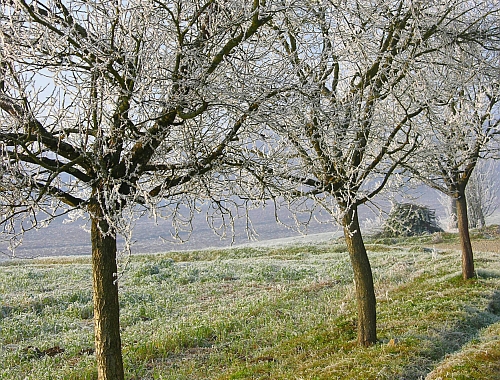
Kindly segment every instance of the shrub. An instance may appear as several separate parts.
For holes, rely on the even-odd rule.
[[[392,209],[387,220],[385,221],[381,235],[385,237],[410,236],[414,236],[429,233],[441,232],[443,231],[437,224],[435,216],[435,211],[430,209],[426,206],[422,206],[409,203],[405,203],[403,204],[396,204]]]

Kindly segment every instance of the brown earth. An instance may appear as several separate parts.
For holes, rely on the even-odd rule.
[[[473,251],[482,252],[487,252],[500,253],[500,240],[477,240],[472,242]],[[433,244],[433,248],[436,248],[442,250],[461,250],[461,247],[459,243],[454,244],[446,243],[436,243],[438,244]]]
[[[477,252],[487,252],[500,253],[500,225],[491,225],[480,229],[475,229],[470,231],[471,238],[473,250]],[[436,241],[432,248],[435,248],[445,250],[449,249],[454,250],[461,250],[460,244],[458,241],[454,243],[446,242],[442,242]]]

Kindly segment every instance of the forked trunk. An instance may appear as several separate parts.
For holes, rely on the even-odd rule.
[[[344,234],[346,241],[354,274],[356,293],[358,321],[357,326],[358,344],[364,346],[369,346],[377,342],[376,325],[376,301],[371,267],[360,230],[357,210],[357,206],[346,214],[343,220]]]
[[[116,255],[117,251],[116,236],[110,229],[107,223],[102,217],[102,213],[99,205],[94,205],[92,212],[91,238],[92,242],[93,288],[94,314],[95,348],[99,380],[124,380],[119,319],[119,310]]]
[[[457,213],[458,229],[460,238],[462,253],[462,278],[467,279],[473,278],[475,274],[474,268],[473,253],[469,232],[469,224],[467,210],[467,203],[465,195],[465,190],[459,196],[459,197],[456,201],[457,209]]]

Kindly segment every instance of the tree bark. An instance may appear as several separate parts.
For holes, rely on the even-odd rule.
[[[92,223],[91,228],[92,252],[93,278],[94,321],[95,341],[95,351],[99,380],[124,380],[124,375],[121,347],[119,316],[119,310],[116,255],[117,251],[116,236],[102,216],[102,211],[100,205],[96,204],[91,206]]]
[[[460,239],[462,251],[462,277],[465,279],[469,279],[474,277],[475,273],[474,269],[473,252],[469,232],[469,224],[467,210],[467,202],[465,194],[465,191],[460,191],[458,197],[456,201],[457,209],[457,214],[458,228]]]
[[[357,333],[358,345],[365,346],[369,346],[377,342],[376,323],[376,300],[371,267],[361,233],[358,218],[357,205],[352,210],[348,211],[344,217],[343,222],[344,234],[350,256],[351,264],[353,268],[356,291],[358,321],[357,326]]]

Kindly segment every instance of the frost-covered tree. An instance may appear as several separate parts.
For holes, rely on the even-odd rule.
[[[497,36],[491,44],[486,37],[490,34],[498,34],[500,17],[496,8],[493,20],[485,19],[478,24],[481,28],[483,37],[473,39],[456,46],[447,46],[443,52],[436,52],[431,55],[435,61],[441,63],[428,69],[422,77],[421,91],[429,100],[429,107],[419,120],[419,128],[422,139],[422,147],[409,166],[410,171],[430,186],[452,197],[456,204],[456,215],[462,250],[462,273],[464,280],[474,276],[473,252],[470,240],[467,195],[467,188],[481,159],[489,159],[494,152],[491,144],[500,130],[500,84],[498,79],[500,75],[499,49]]]
[[[497,8],[485,1],[387,1],[326,0],[301,2],[283,17],[273,20],[272,26],[279,34],[275,53],[288,64],[276,71],[274,75],[295,86],[295,90],[275,98],[265,130],[260,131],[262,144],[249,149],[249,157],[256,149],[253,159],[262,165],[254,165],[254,175],[278,194],[284,195],[291,205],[307,209],[306,197],[330,213],[343,227],[354,273],[358,316],[358,344],[367,346],[376,342],[376,301],[371,268],[360,229],[357,207],[370,201],[386,188],[402,163],[412,155],[420,142],[414,121],[427,111],[429,101],[420,91],[421,73],[429,66],[441,64],[432,60],[436,53],[449,54],[449,48],[483,35],[481,20],[496,16]]]
[[[122,379],[124,375],[121,352],[118,294],[117,236],[122,235],[127,243],[136,216],[144,212],[169,218],[177,229],[188,223],[198,198],[212,200],[217,214],[222,215],[228,187],[220,184],[227,176],[218,167],[226,150],[239,144],[238,136],[245,121],[270,94],[265,88],[246,88],[245,79],[253,70],[241,68],[256,65],[269,44],[258,30],[270,20],[277,7],[258,0],[252,1],[179,0],[175,1],[145,0],[110,1],[13,0],[0,2],[0,83],[1,223],[4,235],[14,239],[27,229],[40,227],[59,215],[86,216],[91,222],[95,335],[96,355],[99,379]]]
[[[498,190],[499,186],[498,173],[498,166],[496,161],[491,160],[489,161],[481,160],[478,163],[466,188],[466,196],[468,205],[469,227],[474,228],[486,227],[486,218],[494,213],[498,207]]]

